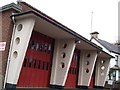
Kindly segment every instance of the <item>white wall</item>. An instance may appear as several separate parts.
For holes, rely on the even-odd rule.
[[[120,55],[118,55],[118,65],[120,68]]]
[[[15,84],[16,85],[19,78],[20,73],[22,66],[23,61],[25,56],[28,45],[31,35],[35,22],[35,19],[32,17],[26,17],[28,18],[24,18],[16,20],[16,26],[17,27],[13,28],[12,39],[10,47],[8,61],[7,66],[5,79],[5,83]],[[22,25],[22,27],[19,26]]]

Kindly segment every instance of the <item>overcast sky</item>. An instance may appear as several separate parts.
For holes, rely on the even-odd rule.
[[[22,0],[28,3],[54,19],[66,26],[75,31],[81,35],[87,38],[88,39],[90,39],[91,27],[91,12],[93,12],[93,20],[92,31],[97,31],[101,34],[99,34],[99,38],[107,41],[113,43],[117,40],[118,40],[118,1],[120,1],[120,0]],[[0,7],[2,6],[13,2],[16,3],[16,0],[0,0]]]

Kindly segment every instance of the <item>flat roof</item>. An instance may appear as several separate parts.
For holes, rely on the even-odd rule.
[[[5,10],[13,9],[17,11],[21,11],[22,9],[22,7],[21,6],[14,3],[9,3],[11,4],[8,4],[4,6],[0,7],[0,12],[7,11]]]

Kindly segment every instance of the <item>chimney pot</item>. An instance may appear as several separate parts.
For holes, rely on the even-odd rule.
[[[91,37],[93,37],[98,38],[98,34],[100,34],[96,31],[91,33],[90,32]]]

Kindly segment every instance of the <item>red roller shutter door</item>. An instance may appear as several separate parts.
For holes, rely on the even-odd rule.
[[[90,84],[89,87],[92,88],[94,87],[94,73],[91,78]]]
[[[95,82],[95,67],[91,78],[91,80],[89,86],[90,88],[94,88]]]
[[[69,70],[66,82],[65,87],[68,88],[76,88],[77,82],[78,68],[79,58],[80,54],[79,50],[76,49],[74,52],[71,64]]]
[[[47,87],[49,86],[50,78],[50,74],[51,66],[53,51],[54,40],[53,39],[49,37],[34,31],[31,37],[29,45],[26,53],[25,60],[24,60],[20,75],[17,86],[20,87]]]

